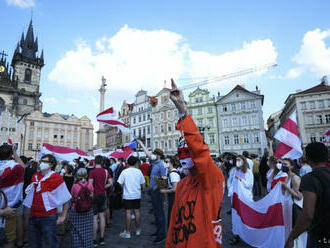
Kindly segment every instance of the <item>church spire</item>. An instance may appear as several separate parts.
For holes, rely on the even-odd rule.
[[[38,49],[38,43],[37,38],[35,41],[34,38],[33,27],[32,18],[29,25],[29,26],[24,42],[22,49],[22,55],[30,59],[35,59],[36,57],[36,53]]]

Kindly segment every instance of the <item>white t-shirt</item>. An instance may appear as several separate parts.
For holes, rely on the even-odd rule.
[[[247,158],[246,159],[249,166],[249,169],[252,170],[253,170],[253,161],[251,159]]]
[[[178,183],[180,180],[181,179],[179,174],[178,170],[174,169],[169,173],[169,177],[168,181],[169,179],[168,183],[169,181],[168,186],[169,184],[168,188],[171,189],[172,187],[172,183]]]
[[[132,168],[130,168],[124,169],[120,175],[117,182],[122,185],[123,185],[124,190],[123,191],[123,199],[128,200],[141,199],[141,185],[145,183],[145,181],[144,177],[142,173],[139,169],[130,167]]]

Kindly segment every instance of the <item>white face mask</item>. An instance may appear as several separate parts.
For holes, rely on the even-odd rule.
[[[190,158],[187,158],[180,160],[180,163],[183,169],[189,169],[193,167],[194,167],[194,163],[192,159]]]
[[[243,166],[243,162],[241,161],[236,161],[236,166],[239,168]]]
[[[150,158],[151,160],[152,161],[153,161],[157,160],[157,156],[153,154],[152,154]]]
[[[232,164],[233,164],[233,160],[229,160],[229,163]]]
[[[41,171],[44,171],[50,169],[50,167],[49,163],[47,163],[41,162],[39,166]]]
[[[276,165],[277,169],[281,170],[282,168],[282,164],[281,163],[277,163]]]

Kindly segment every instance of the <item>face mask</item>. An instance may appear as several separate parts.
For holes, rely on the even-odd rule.
[[[193,167],[194,165],[194,163],[192,159],[190,158],[187,158],[180,160],[180,163],[183,169],[189,169]]]
[[[230,160],[229,163],[232,164],[233,164],[233,160]]]
[[[281,169],[282,171],[286,173],[289,172],[289,167],[288,167],[284,165],[283,165]]]
[[[237,167],[239,168],[243,166],[243,162],[241,161],[237,161],[236,164]]]
[[[282,164],[281,163],[277,163],[276,166],[278,170],[281,170],[282,168]]]
[[[50,167],[49,163],[47,163],[41,162],[39,166],[41,171],[48,170]]]
[[[153,154],[152,154],[150,158],[153,162],[154,161],[157,160],[157,156]]]

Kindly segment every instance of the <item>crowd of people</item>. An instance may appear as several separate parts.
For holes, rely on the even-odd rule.
[[[222,201],[225,194],[232,200],[236,184],[241,184],[246,190],[246,198],[256,202],[269,193],[277,184],[281,184],[283,194],[287,192],[292,198],[292,232],[288,235],[286,247],[330,247],[330,169],[328,165],[328,149],[324,144],[317,142],[309,144],[305,149],[305,157],[297,162],[287,158],[276,158],[273,153],[273,141],[269,139],[269,151],[260,158],[256,155],[245,152],[241,154],[229,153],[223,154],[218,158],[212,158],[208,147],[205,143],[187,109],[182,93],[172,80],[171,99],[180,113],[177,128],[182,134],[178,146],[177,156],[166,156],[160,148],[150,152],[141,141],[136,140],[146,156],[142,158],[131,155],[126,160],[97,156],[92,160],[78,158],[73,161],[59,161],[51,154],[43,155],[39,161],[17,155],[16,145],[3,144],[0,148],[0,247],[10,248],[15,247],[59,247],[67,232],[71,233],[71,247],[96,247],[105,245],[105,230],[110,226],[113,210],[123,208],[125,212],[125,229],[117,235],[124,239],[130,239],[133,234],[131,229],[132,219],[136,221],[135,235],[140,237],[142,230],[141,201],[143,194],[148,193],[151,199],[150,212],[154,214],[155,221],[154,244],[159,244],[166,241],[166,247],[199,247],[216,248],[222,247]],[[235,232],[230,244],[235,245],[240,242],[240,237]],[[164,204],[166,198],[168,208],[166,214]],[[231,209],[225,213],[231,215]]]

